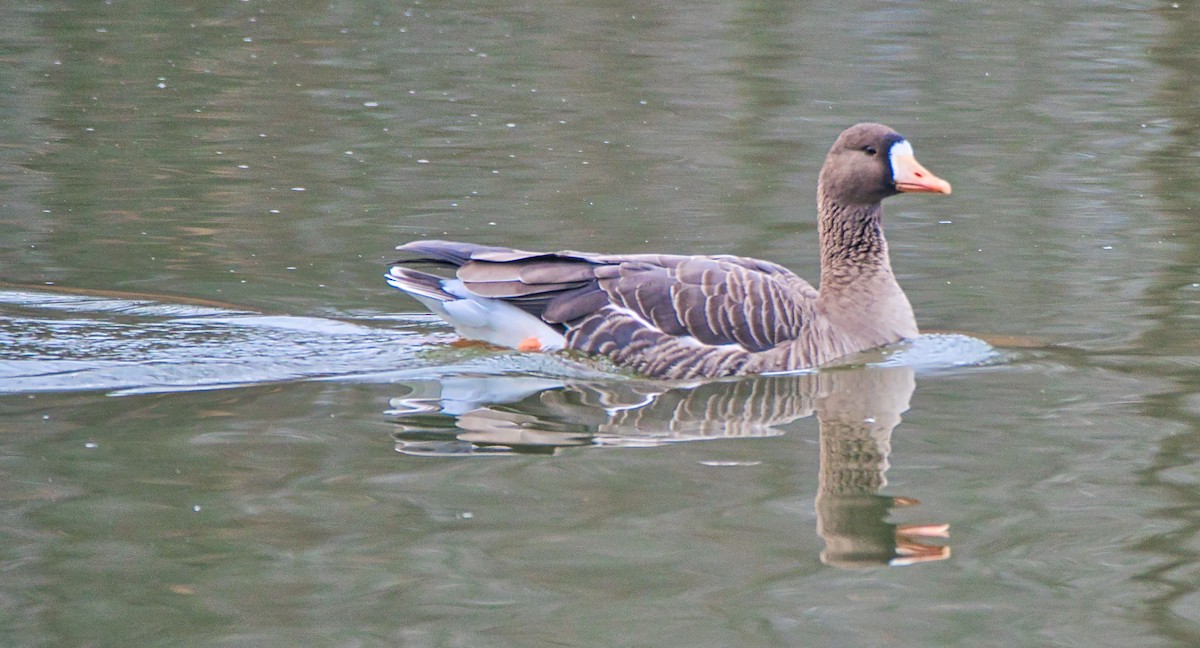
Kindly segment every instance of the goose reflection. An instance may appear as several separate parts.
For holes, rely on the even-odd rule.
[[[571,446],[610,446],[641,447],[700,440],[781,435],[780,426],[815,413],[819,423],[819,483],[815,500],[818,533],[826,543],[820,560],[841,568],[912,564],[949,558],[951,548],[938,542],[948,537],[948,524],[895,524],[888,521],[892,509],[919,504],[914,498],[882,495],[879,491],[885,486],[891,435],[907,408],[916,382],[912,368],[895,366],[830,370],[799,375],[767,376],[686,386],[632,381],[597,383],[524,377],[468,376],[410,384],[412,393],[390,401],[399,428],[393,435],[399,453],[428,456],[552,453]]]

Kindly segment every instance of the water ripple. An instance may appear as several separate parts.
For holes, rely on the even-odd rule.
[[[429,344],[429,337],[411,324],[382,328],[361,323],[320,318],[260,315],[242,311],[134,300],[104,299],[26,292],[0,292],[0,393],[100,390],[121,394],[220,388],[241,385],[388,370],[413,364],[417,351]],[[71,313],[69,318],[60,317],[63,310]]]
[[[607,363],[560,354],[524,354],[481,347],[456,347],[445,343],[453,339],[431,316],[381,317],[372,315],[348,316],[342,319],[262,314],[228,308],[162,303],[147,299],[126,299],[25,291],[0,291],[0,393],[99,390],[124,394],[212,389],[290,380],[323,379],[384,383],[420,380],[444,380],[459,376],[533,376],[545,378],[614,379],[624,374]],[[921,370],[983,364],[995,361],[998,355],[988,344],[968,336],[928,335],[907,343],[853,357],[848,363],[887,366],[906,366]]]

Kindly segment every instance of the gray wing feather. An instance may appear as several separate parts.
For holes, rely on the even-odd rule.
[[[706,345],[738,345],[749,351],[763,351],[797,338],[817,293],[807,282],[780,266],[758,260],[731,256],[701,257],[650,254],[621,256],[569,252],[542,253],[443,241],[419,241],[397,248],[422,260],[458,265],[457,276],[471,292],[484,296],[508,300],[552,324],[575,326],[613,305],[625,309],[667,336],[691,338]],[[583,344],[589,337],[615,335],[620,339],[587,341],[585,346],[598,350],[623,344],[645,345],[647,339],[621,327],[608,327],[591,320],[572,336]]]
[[[692,257],[671,267],[639,268],[612,279],[601,279],[600,284],[614,303],[635,312],[664,331],[676,335],[690,335],[703,344],[716,345],[736,344],[750,351],[763,351],[800,336],[803,315],[816,297],[816,291],[790,272],[752,260],[704,257]],[[644,279],[645,275],[653,276],[653,280]]]

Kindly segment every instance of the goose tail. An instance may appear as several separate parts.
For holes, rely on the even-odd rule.
[[[389,285],[411,296],[454,327],[460,336],[525,351],[550,351],[564,349],[565,339],[561,330],[550,325],[524,310],[498,299],[483,297],[470,292],[461,280],[442,277],[394,265],[384,277]]]

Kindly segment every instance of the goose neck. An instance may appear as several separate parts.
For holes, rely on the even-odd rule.
[[[891,277],[888,249],[881,222],[882,210],[880,203],[868,205],[845,205],[823,200],[820,211],[819,232],[821,251],[821,287],[844,285],[863,278],[886,276]]]

